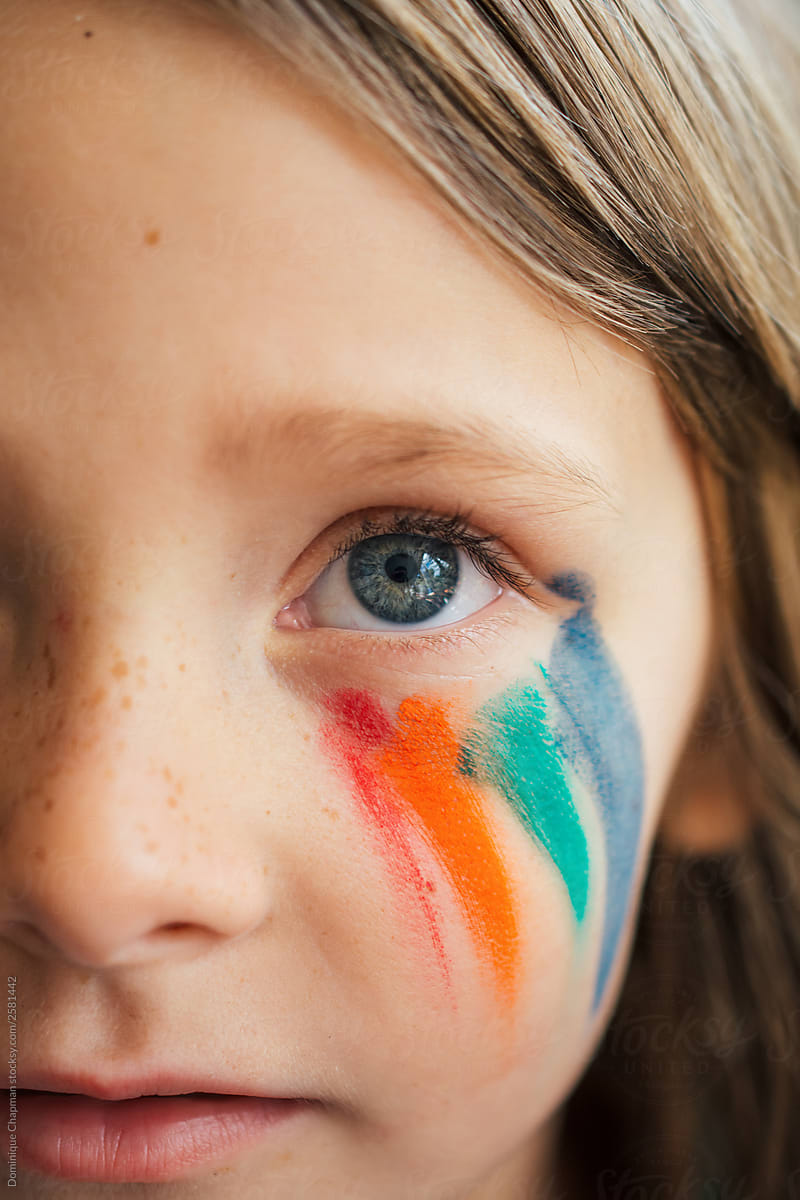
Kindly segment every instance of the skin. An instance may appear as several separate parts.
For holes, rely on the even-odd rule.
[[[242,1092],[302,1094],[331,1101],[299,1134],[291,1131],[170,1186],[170,1197],[509,1200],[562,1184],[557,1115],[601,1035],[622,978],[641,883],[665,798],[701,702],[709,661],[712,618],[702,519],[690,454],[674,428],[646,359],[598,329],[569,320],[470,241],[401,160],[307,87],[256,56],[235,34],[176,14],[166,6],[0,4],[0,437],[11,449],[2,474],[0,595],[0,972],[18,976],[20,1075],[28,1064],[105,1076],[154,1061],[240,1081]],[[517,940],[513,988],[500,995],[447,865],[391,788],[425,801],[425,750],[415,749],[417,766],[404,777],[401,740],[343,750],[341,713],[330,706],[344,688],[373,697],[393,729],[419,705],[443,706],[462,733],[539,666],[559,669],[563,699],[596,704],[595,677],[569,666],[569,622],[583,601],[564,589],[547,594],[544,582],[579,571],[593,582],[592,623],[622,683],[642,749],[641,823],[613,960],[600,1000],[595,997],[607,900],[599,774],[574,770],[569,792],[588,842],[591,878],[585,914],[573,902],[555,858],[515,812],[476,735],[472,770],[459,773],[492,837],[498,866],[484,904],[496,921],[513,895]],[[363,511],[472,506],[470,526],[497,538],[539,585],[538,602],[507,589],[480,612],[464,616],[458,638],[303,626],[291,617],[349,524]],[[260,467],[227,475],[209,446],[233,420],[342,401],[352,413],[431,418],[456,428],[481,415],[591,463],[607,481],[610,505],[583,504],[553,479],[480,478],[432,460],[382,480],[328,461],[328,442],[268,441]],[[397,820],[394,858],[367,812],[353,772],[380,771],[376,800]],[[21,1174],[23,1195],[81,1197],[82,1184]],[[538,671],[551,731],[558,735],[558,702]],[[432,883],[430,914],[415,899],[414,872]],[[131,1193],[113,1185],[93,1186],[93,1196]]]

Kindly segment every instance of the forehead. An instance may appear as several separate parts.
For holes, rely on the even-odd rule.
[[[653,378],[640,355],[593,328],[562,324],[552,304],[536,300],[495,258],[461,233],[432,191],[389,147],[341,114],[324,96],[294,80],[232,30],[176,11],[170,4],[106,3],[76,7],[58,0],[35,0],[0,33],[4,87],[0,125],[0,300],[7,315],[5,363],[20,392],[37,391],[57,418],[60,404],[78,405],[97,435],[129,437],[129,420],[149,421],[155,408],[166,439],[257,395],[259,406],[297,390],[327,406],[341,400],[371,409],[402,405],[407,416],[429,416],[434,377],[437,411],[452,422],[471,412],[513,416],[597,459],[611,475],[625,464],[625,428],[640,441],[647,428],[659,431]],[[44,411],[39,400],[18,412]]]

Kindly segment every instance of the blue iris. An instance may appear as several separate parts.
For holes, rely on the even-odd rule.
[[[384,534],[365,539],[349,552],[347,566],[348,581],[358,602],[375,617],[394,623],[414,623],[423,621],[441,611],[450,601],[455,593],[459,579],[458,550],[450,543],[427,536],[403,534]]]

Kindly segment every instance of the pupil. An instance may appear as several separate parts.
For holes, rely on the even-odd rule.
[[[407,583],[413,580],[418,574],[418,565],[409,554],[397,553],[392,555],[387,559],[385,569],[387,575],[394,583]]]

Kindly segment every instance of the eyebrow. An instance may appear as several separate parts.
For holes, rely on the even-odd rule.
[[[620,515],[610,486],[598,466],[582,456],[569,453],[556,444],[533,440],[528,432],[512,422],[502,426],[475,414],[465,417],[458,428],[420,418],[408,418],[338,407],[294,407],[289,412],[267,413],[257,410],[226,424],[223,413],[206,455],[205,465],[212,473],[241,476],[291,454],[306,468],[357,474],[366,481],[399,470],[412,471],[433,465],[465,471],[484,482],[551,486],[579,503],[593,504]]]

